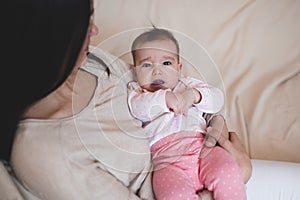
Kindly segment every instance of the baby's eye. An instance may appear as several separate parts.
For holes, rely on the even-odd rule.
[[[150,63],[146,63],[142,64],[142,67],[151,67],[153,65]]]
[[[169,61],[165,61],[164,60],[163,65],[171,65],[173,64]]]

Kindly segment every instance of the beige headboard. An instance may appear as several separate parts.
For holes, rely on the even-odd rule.
[[[223,90],[226,96],[226,105],[222,113],[225,115],[230,130],[238,132],[246,147],[251,158],[300,162],[299,152],[300,148],[300,39],[300,1],[268,1],[264,0],[254,1],[236,1],[162,0],[95,0],[95,22],[100,30],[99,35],[93,38],[92,45],[98,46],[131,63],[130,50],[131,43],[134,37],[154,24],[155,26],[172,30],[179,41],[184,65],[184,74],[199,77]]]

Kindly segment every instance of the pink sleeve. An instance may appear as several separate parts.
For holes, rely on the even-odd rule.
[[[182,82],[188,86],[196,89],[200,92],[202,97],[201,101],[197,104],[194,104],[197,108],[203,112],[210,113],[215,113],[219,112],[222,108],[224,104],[224,96],[222,91],[218,88],[212,86],[200,80],[191,77],[187,77],[187,78],[182,79]]]
[[[135,82],[130,82],[128,85],[128,105],[132,115],[143,122],[146,122],[151,121],[166,112],[170,112],[166,104],[165,95],[168,90],[159,90],[155,92],[149,92],[144,90]]]

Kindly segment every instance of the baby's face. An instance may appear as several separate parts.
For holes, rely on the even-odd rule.
[[[179,80],[181,72],[181,65],[178,60],[176,45],[170,40],[154,40],[156,41],[147,42],[143,44],[138,46],[138,50],[136,52],[135,65],[135,73],[137,81],[142,88],[152,92],[156,91],[160,89],[165,89],[169,88],[172,89],[175,87]]]

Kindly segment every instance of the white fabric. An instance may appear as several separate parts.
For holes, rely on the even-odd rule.
[[[246,186],[247,200],[300,200],[300,191],[299,187],[300,183],[300,163],[282,162],[276,161],[256,160],[252,160],[253,173],[251,178]],[[13,184],[13,180],[9,177],[11,176],[0,161],[0,200],[37,200],[37,198],[27,193],[26,198],[22,197],[21,193],[18,193],[18,187]],[[22,193],[27,192],[24,188]]]
[[[252,164],[253,168],[252,176],[246,186],[247,198],[249,200],[300,200],[300,163],[282,162],[278,161],[256,160],[252,160]]]
[[[0,160],[0,200],[24,200],[10,176],[8,169],[6,169],[4,165]]]

